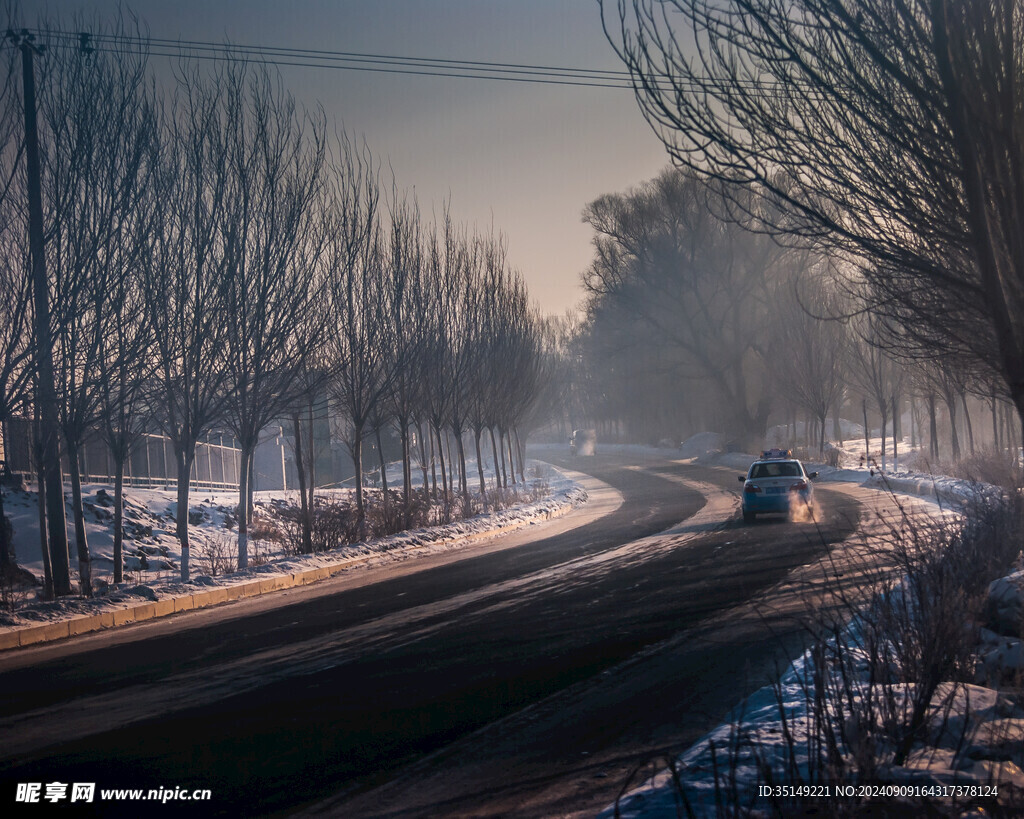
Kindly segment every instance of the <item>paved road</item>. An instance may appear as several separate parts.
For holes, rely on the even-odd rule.
[[[346,579],[252,603],[0,657],[0,778],[12,801],[15,782],[96,782],[99,786],[211,788],[215,800],[196,813],[246,815],[306,809],[340,815],[547,815],[605,803],[640,747],[670,746],[681,739],[658,728],[678,712],[680,697],[707,722],[720,716],[754,681],[742,671],[775,655],[778,644],[749,623],[730,639],[697,637],[703,625],[760,593],[850,535],[859,514],[855,501],[820,490],[826,520],[818,527],[775,520],[747,528],[735,518],[735,473],[664,462],[632,462],[625,455],[586,459],[586,471],[621,492],[621,506],[584,526],[552,525],[549,534],[510,548],[482,547],[461,560],[403,564],[403,569]],[[618,760],[594,770],[552,769],[552,758]],[[139,815],[139,804],[104,805],[103,814]],[[681,522],[669,536],[650,537]]]

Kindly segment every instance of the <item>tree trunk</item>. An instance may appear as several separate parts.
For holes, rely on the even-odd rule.
[[[362,459],[362,429],[360,425],[353,430],[352,449],[352,454],[355,471],[358,533],[360,540],[364,540],[366,536],[365,513],[363,480]]]
[[[513,426],[512,431],[515,441],[516,450],[519,463],[521,481],[525,484],[526,480],[525,473],[525,447],[520,438],[517,427]]]
[[[862,400],[862,408],[864,429],[865,449],[865,465],[870,466],[870,433],[868,423],[867,406],[866,398]]]
[[[301,548],[304,555],[313,553],[311,526],[311,509],[307,499],[306,476],[303,453],[303,443],[301,433],[300,413],[296,410],[292,416],[295,460],[300,497],[300,512]]]
[[[53,599],[55,595],[54,579],[52,568],[52,558],[49,546],[46,512],[46,486],[43,472],[41,467],[37,465],[37,482],[38,518],[40,529],[40,546],[44,569],[44,594],[47,599]]]
[[[403,475],[403,527],[408,528],[409,523],[408,519],[411,500],[411,451],[409,431],[409,422],[400,419],[399,425],[402,453]]]
[[[969,451],[971,455],[975,455],[975,447],[973,431],[973,427],[970,415],[965,392],[961,392],[960,396],[964,414],[965,423],[968,439]]]
[[[377,446],[382,490],[382,499],[385,510],[389,509],[388,487],[387,476],[386,472],[387,464],[383,450],[381,434],[379,425],[375,429],[375,437]]]
[[[486,486],[484,472],[484,467],[481,450],[481,441],[482,429],[479,427],[474,427],[473,431],[474,435],[475,451],[478,469],[478,474],[481,498],[484,506],[484,511],[487,512],[487,507]]]
[[[929,419],[930,453],[932,458],[937,461],[939,457],[939,448],[937,422],[936,397],[932,392],[928,398]]]
[[[894,474],[898,469],[898,439],[899,435],[898,428],[898,400],[895,394],[892,397],[893,429],[893,465],[892,470]]]
[[[444,434],[444,442],[446,449],[446,453],[448,465],[448,490],[450,494],[455,495],[456,469],[456,465],[452,456],[451,441],[451,436],[450,431],[446,428]]]
[[[504,440],[504,431],[499,428],[498,440],[499,444],[499,449],[501,457],[501,466],[502,488],[508,488],[508,474],[506,470],[506,450]]]
[[[4,492],[2,482],[4,475],[0,474],[0,575],[6,575],[8,568],[14,566],[15,558],[12,540],[13,526],[9,537],[6,515],[4,507]],[[8,428],[5,422],[0,422],[0,439],[6,443],[11,440]]]
[[[447,471],[440,429],[434,425],[434,435],[433,442],[436,446],[435,453],[438,467],[440,468],[441,480],[441,494],[446,498],[448,493],[448,486]]]
[[[429,480],[427,461],[427,442],[423,435],[423,427],[422,422],[417,422],[417,435],[420,454],[420,464],[422,475],[424,496],[429,490]]]
[[[993,385],[991,396],[992,419],[993,433],[993,449],[998,452],[1000,448],[999,429],[997,409],[997,399],[995,387]]]
[[[512,485],[514,486],[517,482],[515,478],[515,452],[512,447],[512,429],[511,427],[505,431],[505,445],[509,451],[509,473],[512,477]],[[610,437],[606,432],[604,437]]]
[[[881,427],[880,431],[881,437],[881,449],[880,453],[881,461],[881,470],[884,475],[886,468],[886,439],[888,424],[888,413],[886,409],[881,412]]]
[[[258,444],[258,436],[253,444],[252,451],[249,456],[249,462],[247,470],[248,480],[248,488],[245,497],[245,514],[247,524],[252,524],[254,513],[254,501],[253,499],[255,480],[254,462],[255,458],[255,449]],[[239,473],[241,476],[241,470],[245,465],[240,463],[239,468]],[[222,451],[222,464],[223,462],[223,448]]]
[[[454,435],[456,443],[456,448],[460,466],[460,491],[464,499],[468,501],[468,482],[466,474],[465,451],[462,433],[459,431]]]
[[[515,467],[515,456],[513,444],[512,432],[511,427],[506,434],[506,440],[508,448],[509,458],[509,471],[512,477],[512,482],[513,484],[517,483]]]
[[[951,437],[952,459],[955,461],[959,461],[961,457],[961,453],[956,418],[956,405],[955,396],[946,396],[944,399],[948,409],[951,431]]]
[[[307,487],[309,507],[312,513],[316,481],[316,467],[315,434],[313,410],[313,400],[311,396],[308,403],[308,419],[307,450],[308,456],[306,460],[306,464],[308,472],[308,478]],[[360,427],[360,438],[362,431]]]
[[[123,493],[125,462],[125,457],[117,457],[115,462],[114,506],[113,561],[113,584],[119,584],[124,582],[123,571],[123,536],[124,532],[123,519]]]
[[[179,446],[175,447],[175,454],[177,465],[177,534],[181,549],[181,580],[186,583],[190,578],[189,514],[190,474],[194,457],[194,445],[190,445],[187,453]]]
[[[910,405],[911,446],[912,450],[918,447],[920,432],[920,427],[917,416],[917,407],[915,397],[913,392],[909,393]]]
[[[39,420],[37,411],[33,426],[33,449],[35,460],[37,487],[37,499],[41,554],[44,568],[44,596],[48,599],[53,599],[55,595],[51,553],[49,546],[46,511],[47,507],[46,486],[39,441]]]
[[[4,492],[2,484],[0,484],[0,577],[6,577],[9,569],[13,567],[14,562],[12,549],[9,541],[7,520],[4,507],[4,502],[3,498]]]
[[[253,455],[251,443],[242,442],[241,461],[239,473],[239,502],[237,513],[238,537],[237,535],[238,570],[248,569],[248,501],[250,493],[250,480],[251,474],[250,465]]]
[[[430,463],[432,494],[435,499],[438,493],[437,482],[437,460],[435,456],[435,446],[436,430],[434,430],[432,424],[428,421],[427,428],[429,443]]]
[[[488,429],[492,447],[495,476],[495,485],[496,489],[501,489],[501,477],[499,469],[498,447],[495,436],[493,427]]]
[[[89,551],[85,526],[78,444],[68,441],[69,472],[71,481],[73,520],[77,553],[79,566],[80,586],[80,593],[86,597],[92,597],[91,559]]]

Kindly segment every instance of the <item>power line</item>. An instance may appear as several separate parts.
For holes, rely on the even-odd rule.
[[[90,45],[99,52],[227,61],[242,58],[269,65],[357,71],[392,74],[496,80],[500,81],[633,90],[630,72],[512,63],[505,63],[388,55],[371,53],[343,52],[263,46],[224,44],[200,41],[101,35],[89,35]],[[80,48],[81,34],[41,29],[36,34],[58,41],[56,45]]]
[[[92,50],[105,53],[225,62],[244,60],[265,65],[401,75],[484,80],[562,86],[636,90],[635,78],[628,70],[576,68],[572,67],[463,60],[447,58],[415,57],[369,53],[250,45],[123,35],[97,35],[46,29],[34,29],[38,36],[52,38],[52,46],[79,49],[86,40]],[[656,90],[672,93],[685,85],[696,91],[703,90],[699,83],[677,79],[646,77],[645,84]],[[737,84],[755,92],[777,91],[783,84],[777,79],[736,80]]]

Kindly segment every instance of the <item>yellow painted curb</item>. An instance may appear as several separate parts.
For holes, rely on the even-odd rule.
[[[104,627],[104,618],[98,614],[97,615],[75,618],[69,621],[69,636],[74,636],[85,633],[98,630]],[[107,620],[113,625],[113,616]]]
[[[156,609],[155,617],[163,617],[175,613],[175,606],[173,598],[164,599],[156,601],[154,605]]]
[[[6,632],[0,633],[0,650],[6,650],[19,647],[20,645],[20,635],[19,631],[10,631]]]
[[[203,608],[228,602],[227,587],[213,588],[206,591],[195,593],[193,596],[196,608]]]
[[[19,632],[20,642],[22,646],[62,639],[70,636],[69,620],[52,624],[30,627]]]
[[[136,622],[152,619],[156,616],[156,604],[153,602],[134,607],[135,618]]]
[[[114,626],[124,625],[128,623],[135,622],[135,607],[126,609],[116,610],[113,612],[114,618]]]

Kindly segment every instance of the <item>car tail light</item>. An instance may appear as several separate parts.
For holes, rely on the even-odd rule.
[[[747,493],[753,494],[762,492],[761,488],[756,485],[751,483],[747,483],[744,487],[744,492]]]
[[[805,491],[808,487],[808,483],[804,480],[800,480],[790,486],[790,491]]]

